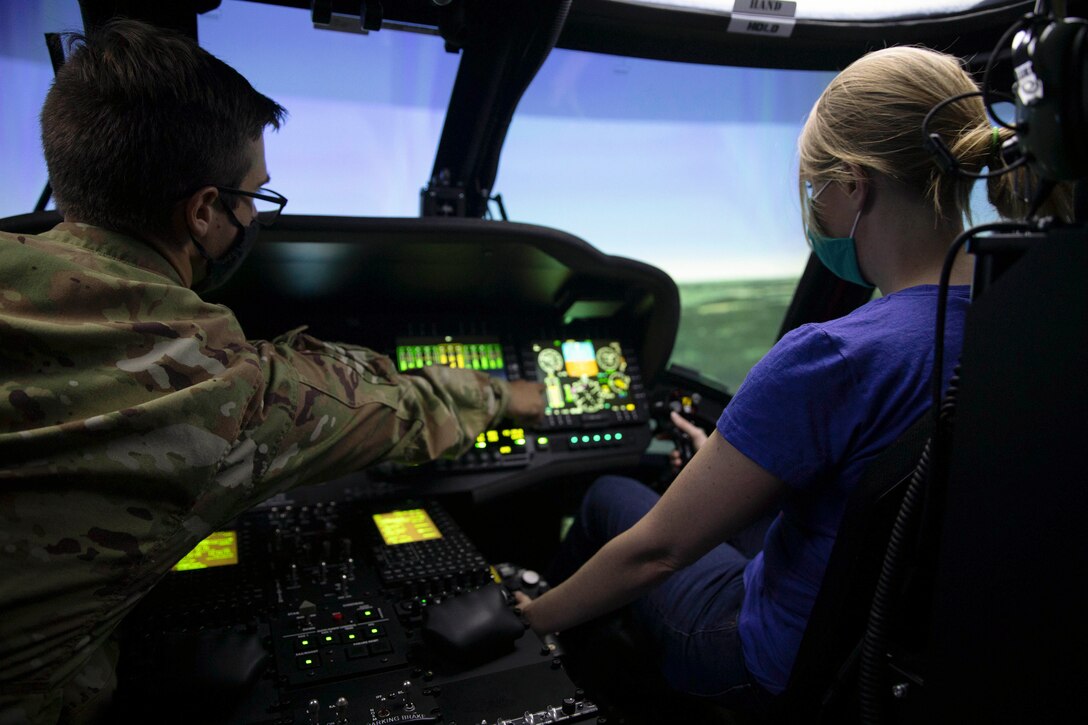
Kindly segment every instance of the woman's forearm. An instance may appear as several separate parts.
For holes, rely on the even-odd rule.
[[[554,589],[522,607],[523,615],[536,632],[545,633],[565,630],[630,603],[669,577],[677,568],[660,550],[650,546],[636,526],[606,543],[592,558],[567,580]]]
[[[555,589],[523,607],[524,614],[535,631],[542,633],[564,630],[627,604],[645,594],[675,571],[691,563],[759,517],[777,500],[785,485],[739,452],[715,431],[654,507],[632,527],[607,543],[577,572]]]

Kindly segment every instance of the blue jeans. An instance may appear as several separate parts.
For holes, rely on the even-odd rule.
[[[762,547],[762,533],[769,521],[754,527],[736,547],[724,542],[632,604],[634,619],[655,648],[654,655],[665,679],[673,689],[728,705],[757,706],[762,692],[752,681],[744,663],[737,624],[744,593],[743,572],[748,562]],[[635,524],[657,501],[660,496],[636,480],[607,475],[594,482],[581,503],[580,515],[570,529],[549,574],[554,585],[568,577],[605,543]]]

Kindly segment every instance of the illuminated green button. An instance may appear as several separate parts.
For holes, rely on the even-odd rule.
[[[542,436],[537,438],[537,444],[541,446],[547,446],[550,440],[546,437]]]
[[[604,436],[604,440],[607,441],[611,441],[612,439],[612,434],[605,434]]]
[[[303,651],[317,648],[316,640],[311,637],[303,637],[296,640],[296,645],[295,647],[296,651]]]
[[[312,655],[304,655],[296,658],[298,668],[304,670],[313,669],[319,667],[321,663],[320,658],[316,653]]]
[[[620,441],[618,440],[622,440],[622,433],[616,433],[615,436],[615,440]]]
[[[601,441],[601,437],[599,434],[595,434],[593,437],[593,441],[595,442],[599,442]]]
[[[588,435],[583,435],[581,438],[581,442],[584,443],[589,443],[590,441],[590,436]]]

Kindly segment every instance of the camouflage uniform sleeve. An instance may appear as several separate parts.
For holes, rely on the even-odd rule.
[[[434,366],[410,375],[399,374],[390,358],[361,347],[324,342],[304,333],[302,327],[270,342],[255,342],[266,384],[260,399],[253,401],[243,423],[243,435],[252,438],[255,446],[265,446],[263,471],[255,470],[257,484],[278,489],[329,479],[383,461],[417,464],[441,457],[456,457],[469,448],[480,432],[505,414],[509,396],[508,384],[479,372]]]

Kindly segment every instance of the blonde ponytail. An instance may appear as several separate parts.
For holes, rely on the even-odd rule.
[[[980,89],[956,57],[921,47],[891,47],[867,54],[843,70],[825,89],[806,122],[799,140],[800,178],[848,181],[845,163],[882,173],[928,199],[937,220],[971,220],[970,197],[975,179],[952,171],[944,172],[925,145],[922,122],[937,104],[954,96],[975,93]],[[972,95],[948,104],[930,118],[927,131],[939,135],[960,169],[971,172],[996,171],[1005,166],[1001,146],[1013,133],[1007,129],[991,127],[981,96]],[[988,180],[988,196],[1003,218],[1022,218],[1028,211],[1025,190],[1032,188],[1033,175],[1024,168]],[[1072,198],[1067,184],[1057,188],[1043,210],[1068,218]]]

